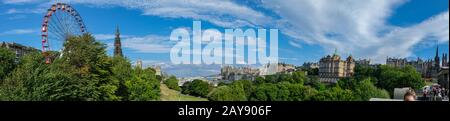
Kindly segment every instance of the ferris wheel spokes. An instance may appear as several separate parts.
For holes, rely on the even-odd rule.
[[[53,50],[49,43],[55,46],[61,45],[71,36],[75,36],[80,35],[86,32],[86,28],[80,15],[73,7],[67,4],[63,3],[54,4],[48,9],[43,21],[42,28],[41,33],[42,31],[42,49],[43,53],[46,58],[46,62],[47,64],[51,63],[51,59],[48,52]],[[59,47],[61,51],[64,48]],[[59,49],[56,46],[55,49]]]

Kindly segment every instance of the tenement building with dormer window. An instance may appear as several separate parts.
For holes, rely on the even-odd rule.
[[[321,82],[328,83],[337,83],[337,81],[341,78],[349,77],[353,76],[354,72],[355,65],[355,61],[351,55],[344,60],[341,60],[341,57],[335,52],[336,53],[331,56],[329,55],[320,59],[319,64],[319,79]]]

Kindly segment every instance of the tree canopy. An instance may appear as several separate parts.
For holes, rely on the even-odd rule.
[[[90,34],[83,34],[85,35],[69,37],[64,44],[64,48],[62,52],[50,52],[51,56],[53,60],[51,64],[44,64],[45,57],[41,54],[37,52],[27,54],[19,59],[18,64],[10,64],[16,66],[0,85],[0,100],[46,101],[107,101],[130,100],[159,100],[159,82],[154,75],[150,68],[144,70],[140,73],[131,67],[130,62],[125,58],[109,57],[106,53],[106,45],[99,42]],[[1,56],[2,62],[4,57],[8,57],[7,62],[12,62],[9,56]],[[0,49],[0,54],[5,53],[3,49]],[[1,74],[7,71],[1,70]]]

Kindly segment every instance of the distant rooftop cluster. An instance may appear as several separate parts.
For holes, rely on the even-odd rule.
[[[282,63],[278,63],[277,67],[273,69],[277,69],[275,70],[271,70],[272,65],[271,67],[269,64],[267,64],[259,68],[245,67],[235,67],[227,65],[222,67],[220,76],[222,77],[222,80],[226,80],[231,81],[243,79],[253,80],[258,76],[268,75],[270,72],[267,71],[276,71],[273,73],[291,73],[295,71],[296,70],[294,65],[290,64]]]
[[[0,47],[6,48],[11,50],[12,51],[16,54],[16,58],[17,60],[21,57],[28,53],[35,52],[40,52],[40,50],[35,48],[26,46],[16,43],[12,42],[14,43],[3,42],[1,44],[0,42]]]

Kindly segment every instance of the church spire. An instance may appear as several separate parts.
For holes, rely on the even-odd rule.
[[[435,57],[438,57],[439,49],[439,47],[437,43],[436,44],[436,53]]]
[[[116,30],[115,37],[116,35],[115,39],[115,42],[114,46],[115,46],[114,52],[114,56],[123,56],[121,46],[121,44],[120,33],[118,25]]]
[[[436,43],[436,50],[435,61],[434,59],[436,68],[439,68],[440,63],[439,52],[439,46],[437,40]]]

